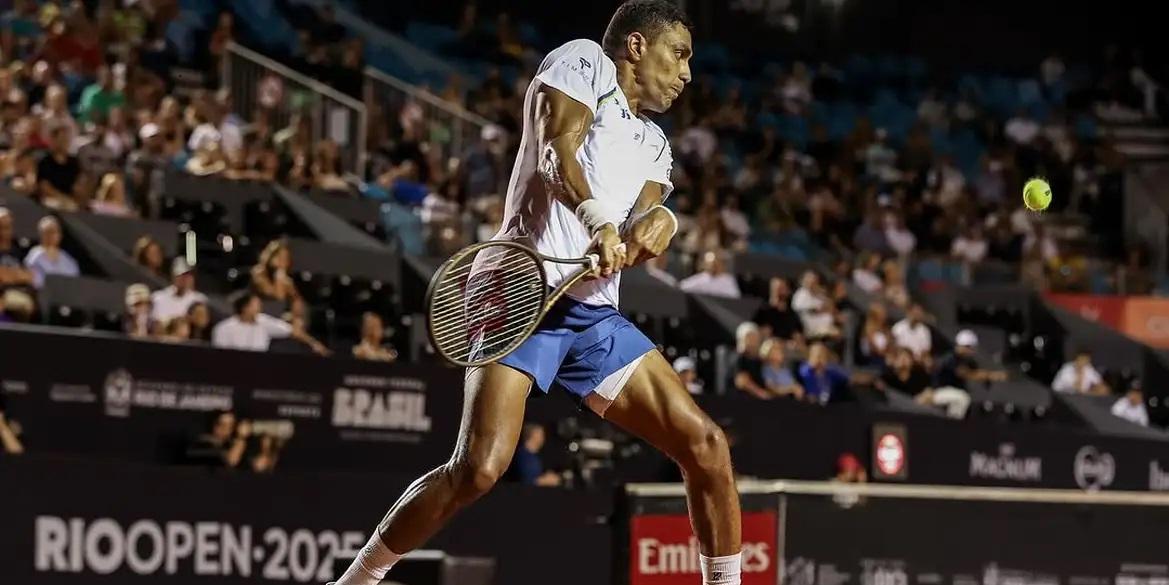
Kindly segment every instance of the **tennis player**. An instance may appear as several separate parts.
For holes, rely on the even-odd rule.
[[[390,510],[337,585],[376,585],[402,555],[421,546],[459,510],[485,494],[508,468],[523,425],[526,398],[533,387],[546,394],[554,384],[566,390],[598,414],[663,451],[682,468],[692,523],[700,545],[703,584],[740,584],[740,512],[726,439],[720,429],[699,409],[673,369],[648,338],[617,311],[620,270],[664,253],[677,228],[676,218],[662,203],[670,191],[671,151],[665,134],[646,114],[666,112],[690,80],[691,36],[685,14],[671,0],[629,0],[617,8],[601,43],[575,39],[546,56],[525,96],[523,137],[510,182],[503,225],[497,239],[522,239],[550,257],[572,258],[595,252],[600,258],[598,277],[575,285],[549,313],[533,335],[500,362],[466,371],[461,431],[452,458],[411,485]],[[576,268],[546,263],[551,287]]]

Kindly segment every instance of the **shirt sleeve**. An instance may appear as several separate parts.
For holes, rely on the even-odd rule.
[[[615,73],[607,70],[613,66],[596,42],[581,39],[569,42],[550,53],[541,65],[536,77],[540,82],[564,93],[573,99],[585,105],[595,116],[599,101],[609,92],[616,89]],[[611,82],[613,87],[604,87]]]
[[[257,322],[268,334],[272,339],[281,338],[286,338],[290,336],[292,332],[292,328],[290,324],[280,319],[262,313],[257,316]]]
[[[1074,392],[1078,391],[1074,383],[1074,372],[1072,368],[1065,364],[1057,373],[1052,383],[1053,390],[1060,392]]]
[[[671,178],[673,164],[672,151],[669,141],[664,132],[655,123],[649,122],[650,131],[656,134],[661,142],[661,149],[656,158],[651,164],[648,180],[662,185],[663,189],[662,198],[663,202],[670,195],[674,188]]]

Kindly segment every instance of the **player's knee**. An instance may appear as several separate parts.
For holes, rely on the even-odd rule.
[[[680,461],[685,471],[689,474],[700,474],[708,478],[712,478],[730,475],[731,465],[728,442],[724,433],[714,422],[708,420],[688,436],[687,448]]]
[[[464,503],[468,503],[477,499],[491,490],[506,470],[506,466],[490,459],[476,461],[470,460],[454,462],[448,465],[458,500]]]

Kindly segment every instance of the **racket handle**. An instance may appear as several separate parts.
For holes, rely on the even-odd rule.
[[[596,271],[599,265],[600,259],[599,255],[595,254],[589,254],[585,256],[589,261],[589,269],[592,271]],[[624,241],[614,248],[624,253],[626,250],[626,245]]]

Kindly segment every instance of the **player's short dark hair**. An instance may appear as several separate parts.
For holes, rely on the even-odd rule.
[[[602,48],[607,55],[613,56],[620,52],[628,36],[634,32],[639,32],[651,40],[663,29],[674,24],[681,24],[688,28],[692,25],[683,9],[677,4],[676,0],[626,0],[615,12],[607,28],[602,41]]]

